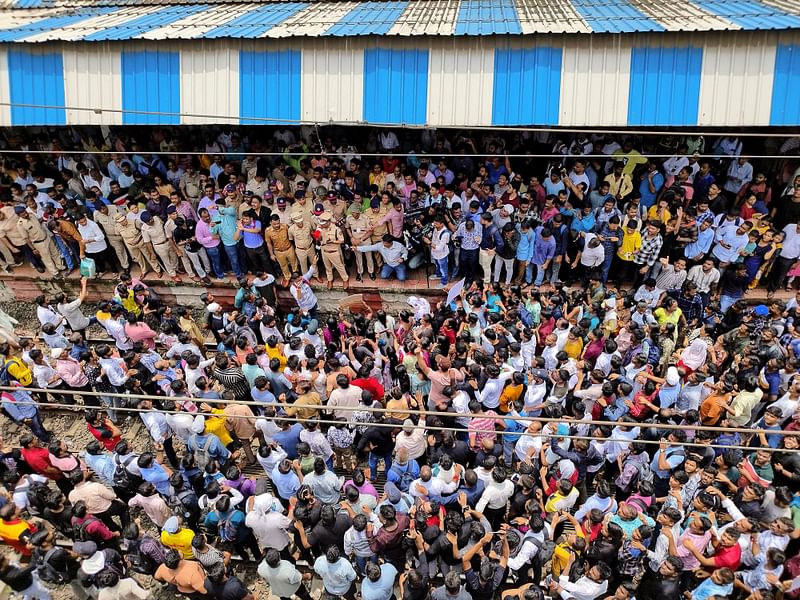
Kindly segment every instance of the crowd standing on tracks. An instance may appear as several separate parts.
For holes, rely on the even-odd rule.
[[[0,539],[14,551],[0,554],[0,579],[22,598],[48,600],[53,586],[67,586],[76,599],[149,598],[159,585],[192,599],[253,599],[244,571],[252,562],[274,596],[309,598],[308,579],[321,578],[323,598],[433,600],[543,599],[694,600],[729,597],[763,600],[800,595],[800,317],[797,296],[786,302],[771,297],[800,274],[800,176],[791,170],[756,172],[735,137],[713,141],[714,160],[699,160],[705,139],[660,140],[676,153],[664,162],[647,159],[629,139],[577,136],[554,145],[564,156],[535,172],[535,162],[504,158],[517,140],[436,137],[426,130],[403,161],[396,133],[384,130],[365,141],[384,156],[362,161],[354,145],[314,144],[298,130],[278,129],[267,145],[288,151],[279,159],[250,157],[243,137],[229,131],[208,137],[199,160],[174,153],[167,131],[152,132],[164,153],[143,156],[123,130],[107,141],[110,158],[65,147],[65,140],[38,140],[53,156],[33,155],[6,165],[8,202],[0,211],[0,251],[11,269],[21,254],[42,272],[120,270],[116,293],[87,315],[85,276],[77,296],[61,293],[36,299],[40,333],[35,339],[18,336],[7,319],[2,325],[2,410],[25,430],[1,452]],[[409,270],[432,263],[440,286],[464,285],[434,306],[418,297],[395,315],[382,310],[324,316],[311,284],[322,266],[330,289],[336,274],[348,284],[344,251],[355,257],[356,276],[405,279]],[[188,307],[167,305],[145,281],[150,270],[180,279],[179,270],[203,282],[232,270],[240,287],[230,307],[206,291],[204,318],[196,320]],[[94,440],[83,448],[68,447],[46,425],[52,404],[80,411]],[[276,310],[275,285],[287,286],[297,305],[286,314]],[[125,434],[138,418],[151,438],[143,447]],[[754,306],[743,298],[761,281],[771,298]],[[87,328],[97,323],[109,341],[88,344]],[[243,474],[258,464],[260,477]]]

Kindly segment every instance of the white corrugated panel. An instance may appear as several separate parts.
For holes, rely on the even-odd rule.
[[[9,76],[8,69],[8,63],[7,52],[4,47],[0,47],[0,103],[6,103],[10,102]],[[6,104],[0,104],[0,126],[11,126],[10,110],[10,106]]]
[[[630,36],[616,35],[594,35],[590,36],[570,36],[564,44],[563,53],[559,125],[567,126],[627,125],[628,97],[630,78],[631,44]]]
[[[450,43],[433,43],[430,53],[429,66],[428,112],[428,123],[433,126],[452,126],[491,125],[492,115],[492,94],[494,63],[494,45],[490,43],[483,44],[483,39],[472,40],[467,44],[458,39]]]
[[[349,1],[330,4],[332,3],[315,2],[309,4],[308,8],[301,10],[292,17],[271,28],[265,33],[265,37],[274,38],[280,38],[298,36],[320,36],[334,25],[341,19],[360,4],[356,2]]]
[[[119,46],[102,43],[67,43],[62,46],[64,71],[65,103],[68,107],[92,109],[105,108],[117,112],[86,110],[66,110],[66,124],[114,125],[122,123],[121,103],[121,70]]]
[[[650,0],[631,0],[632,5],[646,16],[656,21],[667,31],[698,31],[721,30],[738,30],[742,27],[727,19],[718,16],[702,8],[701,3],[688,0],[670,0],[666,2],[655,3]]]
[[[240,90],[239,69],[239,52],[238,43],[224,42],[185,43],[181,45],[181,112],[190,115],[211,115],[212,119],[198,116],[183,116],[181,120],[183,124],[239,123]]]
[[[416,35],[452,35],[455,29],[455,25],[460,6],[460,0],[420,0],[410,2],[398,20],[389,31],[387,35],[399,35],[403,36]]]
[[[775,62],[777,35],[769,32],[741,33],[734,35],[716,36],[706,35],[700,89],[698,125],[738,126],[743,125],[769,125],[770,119],[772,88]]]
[[[358,40],[315,40],[311,43],[303,43],[301,77],[301,119],[306,120],[324,122],[329,121],[361,121],[363,116],[364,47]]]
[[[165,26],[151,30],[136,37],[142,39],[158,40],[165,39],[187,39],[200,38],[207,32],[221,24],[231,21],[235,17],[247,11],[237,8],[234,13],[230,5],[221,5],[202,12],[195,13]],[[258,5],[246,8],[256,9]]]
[[[515,0],[515,4],[523,34],[538,34],[543,32],[552,33],[591,33],[591,27],[584,20],[569,0]]]

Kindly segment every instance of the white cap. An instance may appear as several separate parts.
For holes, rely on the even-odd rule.
[[[677,385],[680,380],[680,376],[678,371],[676,367],[673,366],[668,368],[665,379],[667,383],[671,386]]]
[[[55,359],[57,359],[61,357],[65,349],[61,348],[54,348],[52,349],[51,350],[51,357]]]
[[[509,204],[504,204],[503,209],[506,213],[510,215],[514,213],[514,209],[513,205]]]
[[[205,420],[203,415],[197,415],[194,420],[191,428],[194,433],[201,434],[205,431]]]
[[[213,303],[208,304],[206,308],[207,311],[211,313],[215,313],[221,308],[220,304],[216,302],[211,302]]]
[[[96,551],[92,556],[84,560],[81,565],[81,569],[88,575],[94,575],[100,572],[105,566],[105,558],[102,551]]]

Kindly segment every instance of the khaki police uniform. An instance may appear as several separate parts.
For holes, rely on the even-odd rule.
[[[130,264],[128,254],[123,240],[120,235],[116,232],[116,217],[120,213],[117,207],[113,205],[109,205],[107,214],[105,215],[98,210],[92,215],[95,222],[105,234],[108,242],[116,254],[123,270],[128,271]]]
[[[350,236],[351,244],[355,246],[362,245],[368,245],[371,240],[370,235],[367,231],[369,226],[369,222],[366,216],[361,213],[349,215],[346,219],[346,228]],[[366,260],[368,274],[374,274],[375,270],[373,256],[373,252],[362,252],[354,251],[358,275],[363,275],[364,271],[364,260]]]
[[[151,245],[144,242],[142,235],[137,225],[123,214],[118,214],[115,219],[115,232],[122,239],[134,262],[139,266],[143,274],[149,270],[147,264],[159,275],[163,272]]]
[[[63,260],[53,240],[45,226],[33,216],[28,215],[28,218],[19,217],[17,228],[20,234],[25,240],[26,243],[31,245],[39,254],[43,264],[48,271],[53,275],[58,275],[59,271],[64,269]]]
[[[336,269],[344,282],[348,282],[349,276],[345,267],[342,254],[342,244],[345,242],[344,235],[339,227],[330,222],[333,219],[330,213],[325,212],[320,217],[320,221],[324,224],[320,228],[320,241],[322,257],[326,272],[328,282],[332,282],[334,277],[333,270]]]
[[[178,258],[173,246],[165,231],[164,225],[159,217],[153,216],[149,224],[143,222],[141,228],[143,242],[152,244],[153,249],[161,260],[169,276],[173,277],[177,277]]]
[[[292,271],[298,271],[298,263],[296,255],[288,234],[289,227],[282,223],[277,229],[271,224],[265,231],[265,238],[272,258],[279,263],[284,279],[290,279]]]
[[[381,242],[383,237],[388,231],[388,226],[387,222],[379,223],[386,213],[382,209],[377,212],[374,209],[370,208],[366,215],[370,228],[372,228],[371,239],[371,244]],[[383,263],[382,256],[375,251],[374,256],[375,263],[379,269]]]
[[[288,230],[288,236],[290,240],[294,242],[294,248],[299,265],[299,272],[304,274],[308,272],[309,266],[313,267],[314,276],[317,276],[317,258],[315,248],[315,242],[312,236],[312,227],[310,222],[306,220],[302,214],[298,213],[292,216],[293,221]]]

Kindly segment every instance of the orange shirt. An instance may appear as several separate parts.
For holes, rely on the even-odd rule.
[[[699,407],[699,411],[702,423],[705,425],[715,425],[721,420],[725,412],[725,408],[721,405],[730,401],[731,393],[725,394],[713,394],[707,397]]]

